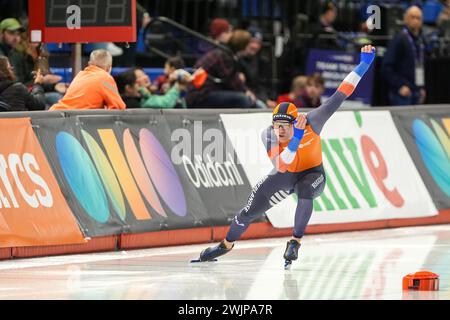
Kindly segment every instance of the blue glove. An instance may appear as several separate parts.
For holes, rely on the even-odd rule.
[[[361,52],[360,57],[361,60],[359,65],[356,67],[354,71],[361,77],[366,73],[373,61],[375,57],[375,48],[372,48],[372,52]]]
[[[304,129],[297,129],[294,125],[294,137],[298,138],[300,141],[302,138],[304,133]]]
[[[375,57],[375,48],[372,48],[372,52],[366,53],[368,52],[361,52],[360,57],[360,61],[365,63],[370,66],[373,61]]]
[[[294,135],[288,145],[287,148],[292,151],[296,151],[304,134],[304,129],[298,129],[295,127],[295,123],[298,121],[295,121],[294,124]]]

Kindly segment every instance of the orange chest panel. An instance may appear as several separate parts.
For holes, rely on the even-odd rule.
[[[305,132],[297,150],[297,154],[294,160],[288,167],[287,171],[292,172],[300,172],[317,166],[322,163],[322,156],[321,141],[320,136],[315,133],[308,124],[305,129]],[[280,144],[279,149],[280,154],[287,145],[287,143],[283,144]]]

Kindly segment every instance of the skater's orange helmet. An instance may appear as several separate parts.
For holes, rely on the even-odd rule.
[[[273,121],[283,121],[294,122],[298,116],[298,112],[297,108],[293,103],[287,102],[282,102],[275,107],[272,115]]]

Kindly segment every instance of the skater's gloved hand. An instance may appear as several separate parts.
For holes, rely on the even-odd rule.
[[[294,136],[300,140],[302,138],[306,124],[307,121],[306,114],[302,113],[300,114],[299,114],[297,118],[294,122]]]
[[[375,57],[376,48],[369,45],[362,47],[360,56],[361,60],[360,61],[365,63],[369,65],[372,63]]]
[[[356,67],[354,71],[361,77],[365,74],[374,60],[375,56],[376,49],[370,45],[366,45],[368,46],[364,46],[361,50],[360,59],[360,64]]]

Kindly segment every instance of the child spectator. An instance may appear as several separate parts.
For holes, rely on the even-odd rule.
[[[278,103],[285,102],[290,102],[297,106],[297,108],[317,108],[321,103],[321,97],[324,92],[325,88],[324,84],[324,80],[320,73],[315,73],[310,76],[306,78],[306,85],[304,85],[304,77],[300,76],[294,79],[292,88],[291,93],[285,95],[279,96]]]
[[[176,72],[169,76],[169,80],[176,83],[163,95],[152,94],[148,89],[150,82],[147,75],[140,69],[130,69],[115,76],[119,92],[121,96],[128,108],[173,108],[179,105],[185,107],[182,101],[180,101],[181,94],[185,91],[188,79],[181,79],[175,78]]]
[[[293,103],[293,102],[298,95],[300,95],[301,92],[306,86],[308,78],[309,77],[301,75],[296,77],[292,80],[291,91],[288,93],[283,94],[278,96],[277,100],[277,104],[284,102],[289,102]]]
[[[173,84],[169,81],[170,75],[172,75],[176,70],[181,69],[185,67],[183,59],[180,57],[176,56],[174,57],[170,57],[165,63],[164,70],[164,74],[158,77],[154,82],[151,88],[152,93],[164,94],[170,89]]]

